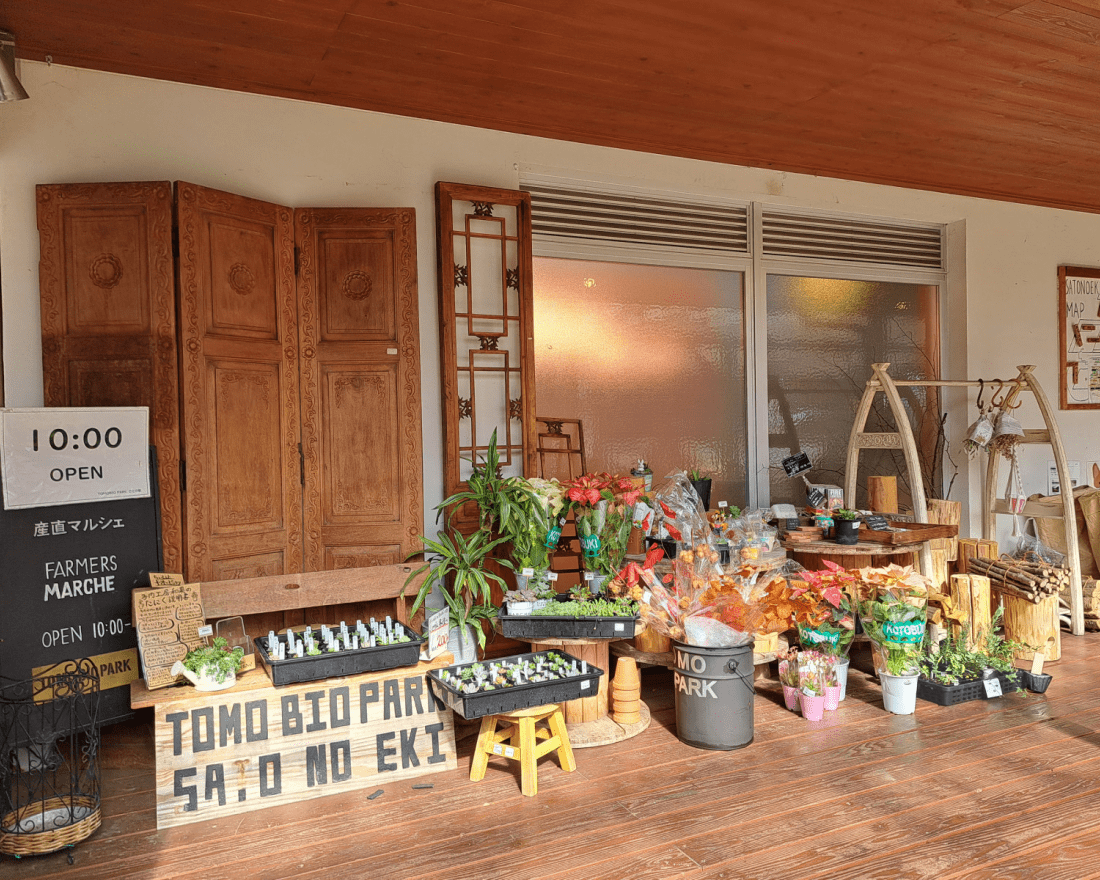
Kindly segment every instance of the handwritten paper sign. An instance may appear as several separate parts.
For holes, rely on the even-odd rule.
[[[198,629],[205,623],[199,584],[184,584],[181,577],[154,574],[150,580],[166,585],[134,590],[132,595],[134,624],[136,629],[143,675],[149,690],[176,684],[177,679],[169,673],[175,661],[182,660],[189,650],[202,646],[203,642]],[[170,582],[178,577],[179,583]]]

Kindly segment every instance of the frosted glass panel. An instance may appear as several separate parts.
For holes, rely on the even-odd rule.
[[[807,453],[815,468],[806,475],[812,481],[843,486],[847,446],[857,407],[874,363],[889,362],[893,379],[939,378],[938,288],[934,286],[769,275],[767,281],[768,341],[768,417],[771,501],[805,504],[805,492],[802,480],[788,478],[780,466],[783,459],[799,451]],[[903,388],[901,392],[921,453],[927,491],[939,422],[939,399],[935,389]],[[908,504],[909,490],[904,459],[900,450],[865,450],[860,453],[859,480],[856,505],[866,506],[866,475],[898,475],[899,502]],[[878,395],[866,431],[891,431],[896,429],[883,395]]]
[[[648,459],[658,484],[671,470],[697,468],[713,474],[712,507],[721,499],[743,506],[746,499],[746,419],[742,274],[733,272],[543,258],[534,259],[534,319],[537,416],[582,419],[588,470],[627,474],[638,458]]]

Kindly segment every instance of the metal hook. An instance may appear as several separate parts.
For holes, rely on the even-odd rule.
[[[996,388],[990,400],[990,406],[993,408],[1000,408],[1004,399],[1003,393],[1004,389],[1004,383],[1001,379],[996,379]],[[998,400],[998,395],[1002,396]]]
[[[1000,409],[1003,411],[1009,411],[1017,409],[1021,406],[1023,401],[1019,400],[1014,404],[1007,404],[1007,397],[1002,402]],[[1021,383],[1017,382],[1014,386],[1018,389],[1021,387]]]
[[[979,393],[977,397],[977,408],[981,414],[983,407],[984,384],[984,379],[979,378]]]

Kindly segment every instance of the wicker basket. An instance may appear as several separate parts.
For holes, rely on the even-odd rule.
[[[5,814],[0,820],[0,853],[19,857],[52,853],[81,841],[90,836],[101,825],[101,808],[92,798],[78,798],[71,801],[60,798],[51,798],[44,801],[26,805],[19,810]],[[63,819],[65,824],[55,824]]]

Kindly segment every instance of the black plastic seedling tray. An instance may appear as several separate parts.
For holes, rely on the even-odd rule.
[[[424,639],[405,629],[410,641],[392,645],[345,650],[335,653],[272,661],[267,651],[265,637],[253,638],[257,653],[274,685],[278,686],[410,666],[417,665]]]
[[[985,687],[982,680],[962,682],[954,685],[945,685],[922,677],[918,679],[917,696],[922,699],[943,706],[951,706],[978,699],[986,699]],[[1007,693],[1022,685],[1019,674],[997,673],[996,677],[1001,681],[1002,692]]]
[[[434,669],[428,672],[429,685],[437,696],[457,713],[468,720],[548,704],[553,704],[596,695],[599,689],[598,680],[604,671],[589,664],[587,673],[551,681],[498,687],[494,690],[473,694],[462,693],[440,678],[442,670]],[[533,660],[555,653],[571,664],[575,658],[564,651],[555,650],[496,658],[495,662],[513,664],[521,660]],[[453,674],[460,675],[461,670],[474,664],[461,664],[446,668]]]
[[[582,617],[547,615],[542,614],[527,616],[500,614],[498,618],[503,636],[516,639],[563,638],[613,639],[633,638],[637,616],[621,617]]]

